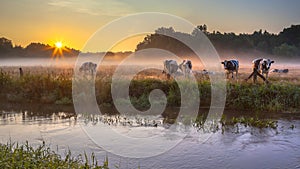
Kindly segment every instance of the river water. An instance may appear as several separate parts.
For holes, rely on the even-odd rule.
[[[0,143],[6,143],[9,141],[23,143],[27,140],[32,146],[39,145],[44,141],[54,150],[63,155],[70,149],[73,155],[85,153],[90,154],[94,152],[100,164],[108,156],[110,168],[189,168],[281,168],[300,168],[300,120],[293,118],[279,118],[277,129],[261,129],[240,125],[238,129],[236,127],[227,127],[224,133],[220,130],[210,134],[209,140],[199,142],[198,133],[194,131],[188,135],[173,148],[161,154],[145,158],[134,158],[124,157],[108,152],[87,135],[83,126],[86,125],[85,121],[75,117],[69,113],[56,111],[52,113],[39,113],[28,111],[4,110],[0,112]],[[159,129],[163,133],[164,127],[159,126],[124,126],[123,129],[135,131],[131,129],[142,129],[143,132],[154,133]],[[145,147],[146,150],[150,147]],[[152,144],[159,144],[155,142]]]

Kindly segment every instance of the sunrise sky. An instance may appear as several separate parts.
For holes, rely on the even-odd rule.
[[[1,22],[0,31],[0,36],[13,40],[13,44],[25,46],[32,42],[37,42],[46,43],[52,45],[58,41],[62,41],[64,45],[80,50],[92,34],[104,25],[117,18],[139,12],[161,12],[179,16],[187,20],[196,25],[203,24],[207,25],[209,31],[217,30],[221,32],[250,33],[256,30],[265,29],[273,33],[277,33],[292,24],[300,24],[300,19],[299,0],[220,0],[166,0],[162,1],[156,0],[150,0],[146,1],[140,0],[47,0],[1,0],[0,11],[0,18]],[[115,50],[123,51],[135,49],[136,42],[143,37],[135,37],[125,43],[121,43]]]

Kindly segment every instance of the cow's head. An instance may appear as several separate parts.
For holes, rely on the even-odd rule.
[[[274,61],[269,59],[263,59],[261,65],[262,65],[262,69],[267,70],[269,70],[271,66],[272,63],[274,63]]]
[[[224,60],[224,61],[220,63],[224,65],[224,69],[227,69],[235,66],[233,64],[231,61]]]
[[[227,64],[227,60],[224,61],[220,63],[224,65],[224,69],[226,64]]]

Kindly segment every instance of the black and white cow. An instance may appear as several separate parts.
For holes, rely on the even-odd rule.
[[[271,71],[271,72],[278,73],[288,73],[289,71],[289,69],[274,69],[272,70]]]
[[[90,73],[92,75],[96,72],[97,64],[96,64],[92,62],[86,62],[84,63],[80,66],[79,71],[83,73]]]
[[[267,84],[268,82],[263,75],[260,74],[261,61],[263,60],[262,58],[258,58],[256,59],[255,59],[252,61],[253,69],[252,73],[250,74],[248,78],[245,79],[246,81],[250,79],[252,77],[253,77],[253,81],[255,84],[257,80],[257,76],[258,76],[263,79]]]
[[[179,63],[179,68],[183,73],[184,77],[189,77],[189,76],[192,72],[192,62],[189,60],[183,60],[183,61],[180,65]]]
[[[275,62],[274,61],[269,59],[262,59],[261,63],[259,64],[261,64],[260,69],[262,75],[266,74],[265,75],[265,78],[268,79],[268,75],[270,70],[271,64]]]
[[[215,73],[216,72],[205,70],[207,69],[203,69],[201,72],[201,74],[206,75],[214,75]]]
[[[168,80],[172,74],[173,75],[175,76],[178,69],[178,65],[176,61],[174,60],[166,60],[163,62],[164,68],[162,73],[167,75]]]
[[[255,84],[257,80],[257,76],[258,76],[263,79],[266,83],[269,83],[267,79],[270,68],[272,63],[274,63],[275,62],[269,59],[257,58],[252,61],[253,67],[253,71],[248,78],[245,79],[246,81],[252,77],[253,75],[253,81]],[[263,74],[266,74],[266,77],[263,76]]]
[[[229,78],[229,75],[231,72],[232,76],[232,80],[234,77],[234,72],[236,72],[236,80],[238,76],[239,62],[238,60],[226,60],[222,62],[221,62],[224,66],[224,68],[227,72],[227,78]]]

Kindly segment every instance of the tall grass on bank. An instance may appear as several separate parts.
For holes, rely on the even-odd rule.
[[[289,111],[299,110],[300,106],[300,88],[299,84],[287,82],[274,82],[269,85],[261,84],[255,84],[243,82],[233,82],[227,83],[227,89],[226,108],[233,109],[261,111],[271,111],[275,112],[288,110]],[[25,75],[21,78],[9,75],[4,72],[0,72],[0,99],[5,101],[23,103],[31,102],[35,103],[66,104],[71,104],[73,100],[72,98],[72,78],[69,76],[59,75],[61,76],[52,76],[48,74],[31,74]],[[129,93],[131,102],[137,109],[147,109],[151,106],[148,99],[151,91],[155,89],[160,89],[166,94],[167,102],[167,106],[175,107],[179,107],[181,102],[181,95],[177,82],[172,80],[158,79],[150,79],[146,77],[145,78],[133,79],[130,84]],[[111,94],[111,79],[108,77],[97,76],[95,80],[96,98],[99,105],[108,105],[113,107],[113,102]],[[198,87],[200,95],[200,107],[209,107],[211,100],[211,85],[209,81],[204,79],[198,79]],[[82,87],[82,83],[88,83],[85,79],[79,82]],[[194,96],[195,91],[190,91],[191,96]],[[189,84],[183,82],[183,85],[189,87]],[[158,99],[157,104],[160,104]],[[125,104],[130,104],[126,102]]]
[[[1,98],[6,97],[7,101],[18,102],[38,102],[45,103],[68,104],[73,102],[71,100],[72,96],[72,82],[69,78],[62,76],[53,78],[53,77],[46,75],[25,75],[21,78],[15,78],[4,73],[0,74],[0,84]]]
[[[48,147],[44,143],[36,148],[31,147],[27,141],[24,145],[14,144],[15,143],[0,144],[0,168],[47,168],[51,169],[64,168],[68,169],[71,168],[97,169],[108,169],[108,161],[106,158],[102,166],[100,166],[95,158],[94,154],[91,155],[90,160],[86,154],[77,156],[76,158],[72,156],[70,151],[63,157],[53,151]]]
[[[300,86],[288,83],[276,83],[268,85],[259,85],[248,83],[244,83],[240,84],[227,84],[227,100],[226,105],[228,108],[245,109],[249,110],[270,111],[280,111],[298,109],[299,111],[300,105]]]

